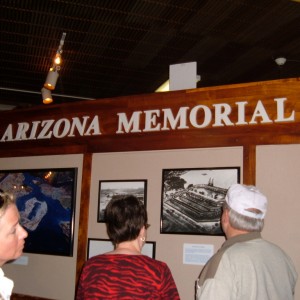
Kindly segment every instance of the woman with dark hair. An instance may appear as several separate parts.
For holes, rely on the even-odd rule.
[[[115,250],[101,255],[95,256],[88,260],[84,265],[78,286],[76,299],[165,299],[170,299],[175,300],[180,299],[177,288],[170,270],[166,263],[158,261],[147,256],[141,254],[142,248],[146,241],[148,224],[147,223],[147,213],[144,205],[134,196],[128,196],[122,198],[114,199],[110,201],[106,208],[105,217],[107,224],[107,232],[109,237],[115,245]]]

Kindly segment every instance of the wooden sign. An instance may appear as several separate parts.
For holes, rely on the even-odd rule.
[[[43,154],[51,154],[50,146],[57,153],[82,153],[147,150],[194,148],[245,145],[292,143],[299,143],[300,135],[300,87],[299,78],[204,88],[172,92],[141,95],[91,101],[73,102],[69,104],[42,106],[16,111],[1,112],[0,137],[1,153],[21,151],[24,155],[44,148]]]

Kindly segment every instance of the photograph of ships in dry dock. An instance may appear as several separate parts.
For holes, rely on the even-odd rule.
[[[229,167],[227,168],[185,169],[164,169],[162,176],[162,196],[161,219],[161,233],[193,234],[216,235],[223,235],[220,223],[222,211],[222,206],[228,189],[231,185],[240,181],[240,167]]]

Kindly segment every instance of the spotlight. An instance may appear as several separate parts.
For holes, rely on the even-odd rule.
[[[49,104],[53,102],[52,95],[51,96],[51,91],[45,88],[42,88],[41,90],[43,102],[45,104]]]
[[[59,76],[59,72],[61,68],[61,64],[62,60],[61,55],[63,51],[62,49],[64,44],[66,33],[63,33],[61,38],[60,43],[53,60],[53,64],[48,73],[46,79],[44,86],[41,91],[42,93],[43,103],[46,104],[52,103],[53,99],[52,98],[51,91],[53,91],[54,90]]]
[[[60,65],[62,61],[61,54],[60,52],[63,52],[61,51],[59,52],[57,52],[54,59],[54,64],[56,65]]]
[[[50,68],[50,69],[46,78],[46,80],[44,84],[44,88],[48,89],[49,90],[54,90],[57,82],[58,77],[59,77],[58,71],[56,69]]]

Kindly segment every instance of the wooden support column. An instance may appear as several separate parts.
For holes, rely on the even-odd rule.
[[[88,217],[89,213],[90,193],[91,176],[92,162],[92,155],[93,154],[89,153],[84,154],[83,162],[82,179],[81,189],[80,210],[79,222],[78,241],[77,254],[76,277],[76,287],[79,278],[82,267],[86,259],[87,244],[88,232]]]
[[[247,185],[255,185],[256,183],[256,145],[248,145],[243,147],[243,183]]]

